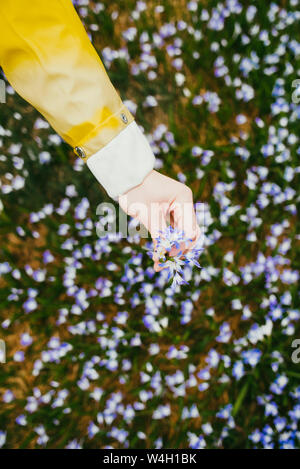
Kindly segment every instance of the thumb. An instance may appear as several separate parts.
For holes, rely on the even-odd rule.
[[[189,241],[187,247],[184,242],[182,245],[183,251],[189,250],[198,238],[200,230],[198,225],[194,208],[192,200],[188,201],[180,201],[176,200],[178,201],[173,202],[170,208],[173,216],[174,221],[174,225],[178,230],[183,231],[184,237],[193,241]]]

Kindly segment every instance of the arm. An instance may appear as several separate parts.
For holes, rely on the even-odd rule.
[[[0,3],[0,63],[8,80],[17,92],[40,112],[64,140],[73,147],[75,153],[84,160],[91,171],[110,196],[114,198],[140,183],[153,168],[155,159],[150,145],[112,84],[101,61],[88,36],[70,0],[5,0]]]
[[[7,78],[16,91],[42,114],[62,138],[73,147],[76,154],[83,159],[93,174],[111,197],[118,202],[125,212],[139,219],[146,227],[154,240],[160,230],[164,228],[168,211],[173,213],[174,225],[185,231],[188,237],[193,238],[199,233],[194,210],[191,190],[183,184],[153,170],[155,158],[149,143],[112,84],[99,57],[90,40],[70,0],[5,0],[0,3],[0,63]]]

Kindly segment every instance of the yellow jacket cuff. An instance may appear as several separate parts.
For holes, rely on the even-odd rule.
[[[110,197],[117,201],[118,197],[137,185],[141,184],[144,179],[154,167],[155,157],[150,145],[146,137],[134,120],[105,146],[87,159],[87,165],[100,184],[102,185]]]

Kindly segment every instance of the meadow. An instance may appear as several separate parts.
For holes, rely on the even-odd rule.
[[[205,248],[199,259],[201,268],[186,266],[183,273],[187,284],[172,290],[164,271],[156,273],[144,247],[151,246],[151,238],[141,239],[138,235],[123,237],[118,231],[99,238],[97,205],[111,200],[83,163],[34,108],[17,95],[6,80],[6,103],[0,104],[0,340],[5,344],[0,365],[0,448],[137,448],[252,449],[261,448],[300,449],[300,409],[299,194],[300,45],[298,0],[275,0],[271,2],[234,0],[94,1],[82,0],[73,2],[116,90],[146,135],[156,156],[156,169],[191,186],[195,202],[203,207]]]

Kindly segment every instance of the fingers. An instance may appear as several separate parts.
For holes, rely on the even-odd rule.
[[[194,239],[192,239],[192,241],[188,243],[188,245],[185,250],[184,253],[194,248],[196,244],[197,244],[199,240],[201,235],[201,231],[199,226],[197,224],[196,230],[196,234]]]
[[[154,250],[155,251],[153,256],[154,268],[155,271],[160,271],[163,267],[159,267],[160,258],[164,257],[166,251],[163,247],[158,245],[158,239],[161,235],[161,231],[162,232],[167,228],[166,217],[168,206],[169,205],[160,203],[151,203],[150,205],[144,204],[135,204],[133,216],[137,218],[146,228],[152,237]]]
[[[167,204],[159,203],[152,204],[154,203],[151,204],[150,213],[150,219],[148,227],[148,229],[150,233],[153,240],[161,236],[161,232],[166,230],[165,229],[167,228],[166,215],[168,208]]]
[[[183,251],[183,253],[192,248],[196,243],[200,235],[200,229],[198,225],[195,211],[193,203],[192,192],[187,186],[183,186],[182,190],[177,196],[174,202],[170,206],[170,210],[172,213],[172,215],[174,226],[177,229],[184,232],[185,237],[191,240],[186,245],[182,244],[180,247]]]
[[[167,203],[155,202],[146,203],[140,202],[129,202],[127,196],[119,197],[119,203],[122,209],[131,216],[139,221],[148,231],[152,237],[154,249],[156,251],[153,256],[154,268],[157,272],[163,268],[159,266],[159,259],[164,256],[166,250],[159,246],[157,240],[161,236],[161,232],[167,228],[166,217],[169,206]]]
[[[187,243],[181,242],[179,249],[174,248],[167,254],[172,256],[178,255],[181,250],[180,258],[182,256],[195,246],[200,236],[200,232],[193,203],[193,197],[191,189],[184,184],[178,182],[154,172],[151,179],[144,189],[142,184],[119,198],[119,204],[127,214],[137,219],[145,227],[152,237],[154,249],[155,251],[153,255],[154,269],[159,272],[163,267],[159,266],[160,259],[166,255],[166,250],[161,243],[158,244],[157,239],[167,227],[167,216],[170,216],[172,226],[183,232]]]

